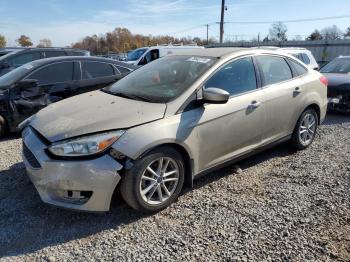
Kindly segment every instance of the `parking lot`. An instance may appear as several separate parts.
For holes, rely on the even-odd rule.
[[[204,261],[211,260],[244,261],[280,260],[287,261],[325,261],[329,260],[350,261],[350,157],[350,116],[329,114],[314,143],[308,150],[296,152],[284,144],[238,163],[243,172],[235,172],[237,167],[231,166],[196,180],[194,190],[185,190],[179,200],[170,207],[156,215],[146,216],[139,215],[116,197],[110,212],[99,214],[71,212],[43,204],[33,186],[25,174],[24,166],[21,160],[21,140],[13,137],[0,141],[0,233],[0,260],[40,260],[61,261],[76,260],[87,261],[95,259],[132,261],[151,260],[189,260]]]

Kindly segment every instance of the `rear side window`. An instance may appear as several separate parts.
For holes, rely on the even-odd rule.
[[[25,78],[30,79],[34,79],[38,80],[39,84],[40,85],[44,85],[72,81],[73,79],[73,67],[74,63],[72,62],[61,62],[63,63],[58,63],[50,65],[47,66],[41,69],[40,69],[27,77]]]
[[[299,63],[291,59],[288,59],[289,62],[292,66],[297,76],[304,75],[306,72],[307,74],[307,69]]]
[[[206,82],[205,87],[207,88],[214,87],[222,89],[228,92],[231,96],[236,95],[257,89],[257,84],[254,65],[251,57],[246,57],[234,61],[226,65],[218,71]]]
[[[102,77],[106,77],[115,75],[114,69],[113,68],[110,64],[97,62],[81,62],[82,68],[82,79],[90,79]]]
[[[305,64],[309,65],[310,64],[310,60],[307,54],[303,53],[300,55],[302,56],[302,60]]]
[[[16,55],[7,59],[6,61],[8,62],[11,67],[18,67],[27,63],[37,60],[41,58],[40,52],[29,52],[27,53]]]
[[[116,67],[120,72],[120,73],[124,74],[125,73],[130,73],[128,72],[132,71],[124,67],[120,66],[116,66]]]
[[[63,51],[45,51],[45,57],[48,58],[55,57],[66,56],[66,53]]]
[[[292,73],[290,68],[284,58],[276,56],[257,56],[256,59],[261,69],[264,83],[264,86],[274,84],[285,81],[293,78]]]

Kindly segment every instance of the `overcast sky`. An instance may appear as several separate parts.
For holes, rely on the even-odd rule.
[[[0,0],[0,31],[8,40],[8,45],[15,45],[15,41],[22,33],[31,37],[35,44],[42,38],[50,38],[55,46],[65,46],[77,41],[86,35],[101,34],[112,30],[116,27],[126,27],[135,33],[159,35],[168,34],[175,36],[193,36],[206,37],[206,30],[204,24],[211,23],[209,32],[210,36],[218,38],[219,32],[219,26],[213,23],[220,21],[220,10],[221,0],[98,0]],[[350,7],[349,0],[243,0],[225,0],[228,8],[225,14],[225,21],[240,21],[244,22],[265,21],[278,21],[346,15],[350,15]],[[311,31],[335,24],[343,30],[350,26],[350,18],[296,23],[287,23],[289,37],[292,38],[296,35],[307,36]],[[242,38],[251,38],[259,33],[263,36],[267,35],[270,24],[225,24],[225,38],[229,39]]]

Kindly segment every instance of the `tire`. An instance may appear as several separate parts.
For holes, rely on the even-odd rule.
[[[0,139],[4,137],[6,133],[6,123],[5,119],[1,116],[0,117]]]
[[[150,152],[141,158],[135,161],[132,168],[124,172],[121,182],[120,191],[123,198],[128,205],[135,209],[144,213],[152,213],[157,212],[167,207],[177,199],[182,189],[184,182],[185,171],[183,158],[179,152],[172,148],[168,147],[161,147]],[[160,162],[162,162],[162,172],[159,171]]]
[[[311,145],[315,137],[317,131],[318,125],[318,116],[316,112],[313,108],[307,108],[301,115],[298,120],[292,135],[292,139],[291,142],[292,146],[300,150],[301,150],[305,149]]]

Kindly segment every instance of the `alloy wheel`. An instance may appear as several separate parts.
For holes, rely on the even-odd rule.
[[[169,157],[162,157],[155,160],[148,165],[144,171],[141,177],[140,184],[140,191],[142,199],[149,205],[159,205],[163,203],[172,196],[176,189],[179,181],[179,167],[175,160]]]
[[[304,146],[308,146],[312,141],[316,131],[316,119],[314,115],[310,113],[309,113],[307,114],[306,114],[301,122],[299,129],[299,137],[300,141]]]

